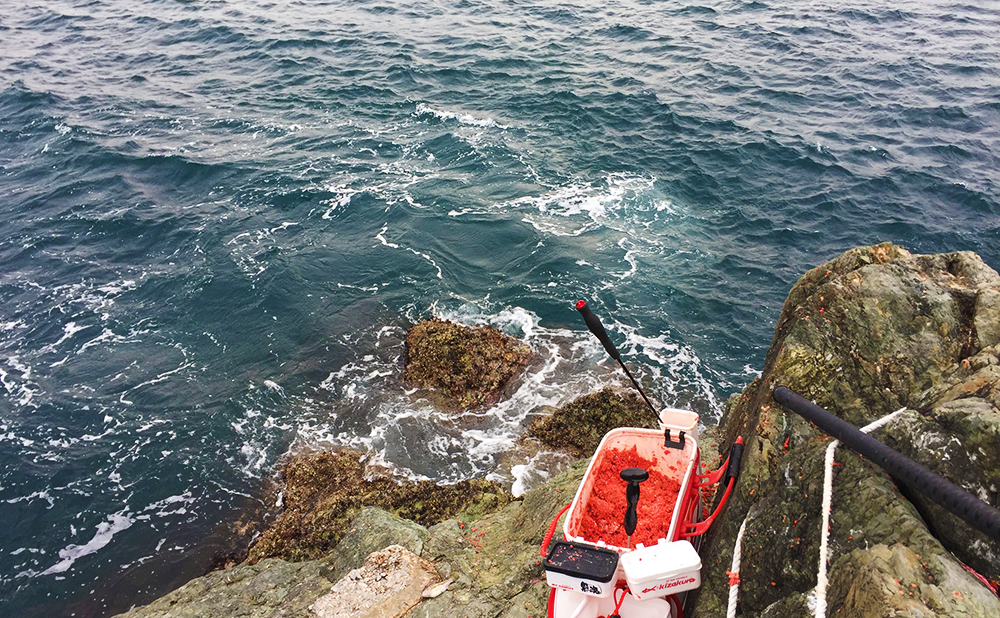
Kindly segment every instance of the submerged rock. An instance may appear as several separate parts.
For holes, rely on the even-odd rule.
[[[406,337],[406,363],[404,380],[416,388],[434,389],[443,395],[445,404],[466,408],[496,403],[512,382],[530,362],[532,355],[530,347],[488,325],[469,327],[436,318],[412,326]]]
[[[737,532],[745,519],[739,594],[739,610],[742,616],[810,615],[817,598],[825,452],[830,439],[801,418],[775,404],[770,394],[775,384],[784,384],[859,427],[905,407],[905,411],[873,435],[997,507],[1000,482],[1000,372],[995,371],[1000,318],[1000,277],[974,254],[912,255],[893,244],[854,249],[804,275],[792,289],[783,309],[761,378],[730,400],[719,431],[729,444],[739,434],[747,440],[742,476],[727,511],[712,526],[703,553],[703,586],[693,597],[689,616],[715,616],[725,613],[729,592],[729,571]],[[829,537],[827,615],[882,616],[1000,616],[1000,600],[961,565],[963,561],[989,579],[1000,579],[1000,545],[908,489],[899,487],[882,471],[843,445],[836,453]]]

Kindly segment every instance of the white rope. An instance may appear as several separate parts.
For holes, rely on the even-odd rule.
[[[735,577],[735,581],[731,580],[727,614],[727,618],[734,618],[736,614],[739,584],[739,574],[741,558],[741,546],[746,524],[746,519],[744,519],[739,530],[733,553],[732,567],[729,573],[731,578]]]
[[[862,428],[861,431],[865,433],[869,433],[887,424],[896,418],[900,414],[907,409],[905,406],[898,410],[882,418],[877,420]]]
[[[828,549],[828,541],[830,525],[830,514],[832,510],[832,493],[833,477],[832,473],[836,449],[840,441],[834,440],[826,448],[824,467],[825,465],[824,486],[822,501],[822,517],[821,540],[819,554],[819,565],[816,589],[816,604],[815,617],[820,618],[825,618],[827,606],[826,597],[826,590],[828,586],[827,561]]]
[[[835,454],[839,441],[834,440],[827,447],[825,457],[824,489],[822,503],[822,523],[816,591],[816,604],[814,617],[819,618],[826,618],[827,603],[826,594],[828,583],[827,563],[828,559],[828,541],[830,526],[830,515],[832,511],[833,469]],[[887,424],[907,408],[904,407],[861,428],[862,432],[869,433]]]

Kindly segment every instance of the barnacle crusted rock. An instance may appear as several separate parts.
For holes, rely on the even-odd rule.
[[[488,325],[470,327],[437,318],[432,318],[412,326],[406,337],[406,366],[404,376],[405,381],[415,387],[426,389],[435,389],[445,397],[445,403],[464,409],[482,405],[490,405],[500,400],[505,390],[530,362],[532,355],[530,347]]]

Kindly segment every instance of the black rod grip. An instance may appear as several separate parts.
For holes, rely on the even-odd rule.
[[[1000,511],[974,496],[962,488],[872,437],[784,386],[776,386],[772,394],[775,401],[813,423],[822,430],[865,457],[908,486],[924,494],[936,503],[995,541],[1000,542]]]
[[[620,355],[599,319],[589,308],[584,300],[578,300],[576,304],[577,310],[581,313],[588,328],[600,341],[608,354],[615,360],[620,362]]]
[[[741,436],[732,446],[728,460],[728,464],[721,480],[720,487],[727,487],[730,479],[738,479],[740,473],[742,456],[744,451],[744,446]]]

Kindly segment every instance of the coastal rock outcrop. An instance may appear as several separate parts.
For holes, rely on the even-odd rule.
[[[197,579],[149,604],[120,615],[120,618],[218,618],[240,616],[255,618],[315,618],[314,604],[352,573],[360,579],[365,573],[359,570],[372,554],[386,546],[400,545],[434,565],[438,577],[452,580],[446,591],[436,590],[405,615],[411,618],[428,618],[446,616],[524,618],[544,615],[549,590],[540,564],[539,548],[549,522],[572,498],[587,464],[584,459],[543,485],[494,512],[471,519],[450,518],[428,528],[376,508],[366,508],[351,521],[347,532],[330,552],[322,558],[300,562],[271,558],[214,572]],[[351,602],[327,597],[324,607]]]
[[[773,385],[784,384],[859,427],[897,413],[872,435],[997,507],[1000,484],[1000,277],[974,254],[912,255],[894,244],[854,249],[805,274],[789,292],[760,378],[730,399],[720,426],[701,432],[702,459],[711,462],[714,443],[725,448],[741,435],[746,442],[742,473],[730,501],[702,543],[702,586],[688,597],[686,617],[713,618],[725,615],[732,584],[739,582],[737,617],[813,616],[819,603],[825,603],[827,616],[902,617],[1000,617],[1000,600],[988,586],[1000,577],[1000,545],[909,489],[843,445],[836,451],[825,569],[829,585],[819,588],[825,456],[832,438],[772,400]],[[365,478],[360,453],[345,452],[308,455],[286,466],[285,512],[254,546],[249,562],[204,576],[145,607],[126,613],[127,618],[206,616],[311,616],[309,607],[380,549],[396,544],[428,561],[445,582],[404,615],[410,618],[449,616],[524,618],[544,615],[548,593],[538,549],[550,521],[572,499],[588,461],[584,459],[515,500],[485,481],[456,488],[400,484],[385,478]],[[586,457],[606,430],[617,424],[656,426],[637,402],[608,390],[535,420],[531,430]],[[731,572],[736,538],[743,526],[739,574]]]
[[[421,389],[432,389],[443,396],[442,405],[466,408],[496,403],[515,377],[519,375],[532,359],[532,352],[529,346],[489,325],[470,327],[437,318],[432,318],[412,326],[406,337],[406,363],[404,379],[408,384]]]
[[[369,554],[362,566],[349,572],[335,584],[329,592],[318,599],[309,609],[318,618],[399,618],[422,601],[424,590],[441,579],[433,565],[400,545],[391,545]]]
[[[825,453],[831,439],[772,400],[773,385],[781,383],[859,427],[903,408],[901,413],[872,435],[996,506],[1000,476],[1000,372],[997,363],[1000,276],[974,254],[913,255],[889,243],[852,250],[805,274],[794,286],[784,306],[761,377],[730,401],[719,431],[727,444],[741,434],[747,441],[743,473],[729,507],[709,533],[703,553],[703,587],[693,596],[690,614],[696,618],[724,614],[729,595],[732,558],[739,528],[744,525],[738,616],[811,615],[817,601],[827,603],[828,615],[869,616],[1000,616],[1000,599],[962,563],[989,580],[1000,580],[1000,545],[915,492],[897,485],[885,473],[844,446],[836,453],[826,565],[829,587],[818,591]]]

